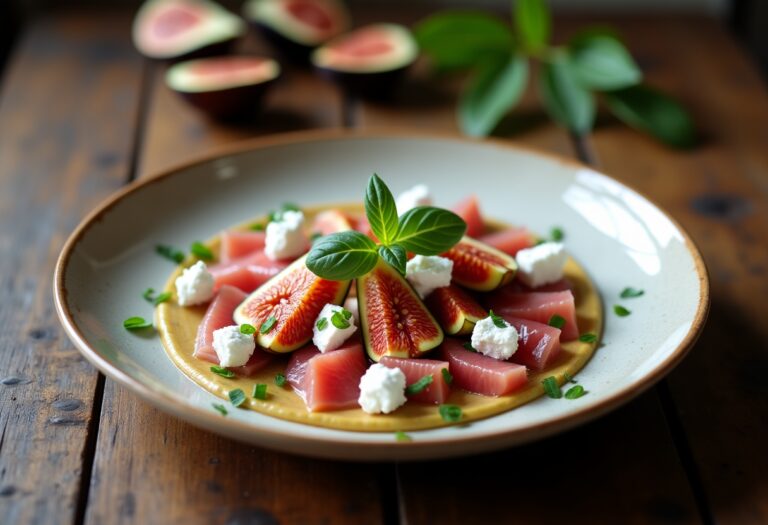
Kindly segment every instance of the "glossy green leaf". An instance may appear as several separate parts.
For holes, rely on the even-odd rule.
[[[553,55],[550,61],[544,64],[539,81],[539,87],[543,103],[553,119],[567,127],[571,131],[578,134],[584,134],[592,128],[595,116],[595,104],[591,93],[580,84],[574,72],[567,54],[562,51]]]
[[[345,231],[328,235],[320,238],[314,243],[306,261],[307,268],[320,277],[331,280],[349,280],[363,275],[373,269],[378,260],[377,246],[368,236],[356,231]]]
[[[386,262],[397,270],[401,275],[405,276],[407,257],[406,250],[401,246],[397,244],[394,244],[390,246],[379,246],[378,249],[379,254]]]
[[[463,219],[454,213],[444,209],[426,206],[421,206],[407,210],[400,219],[400,227],[395,241],[408,251],[422,255],[437,255],[446,251],[455,245],[463,236],[467,227]]]
[[[551,17],[548,5],[545,0],[514,0],[513,14],[517,35],[524,47],[529,50],[537,50],[543,47],[549,41],[551,29]]]
[[[384,245],[388,245],[392,243],[397,233],[398,227],[398,215],[394,197],[389,189],[383,181],[374,173],[369,180],[364,201],[365,210],[371,229],[376,236]]]
[[[598,90],[613,90],[628,87],[639,83],[642,78],[642,73],[626,48],[619,40],[611,36],[595,34],[590,36],[582,36],[571,41],[569,45],[572,66],[580,82],[587,87]]]

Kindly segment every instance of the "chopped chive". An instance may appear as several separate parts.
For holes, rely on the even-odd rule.
[[[402,431],[396,431],[395,433],[395,437],[396,441],[401,442],[408,442],[412,441],[412,439],[409,435]]]
[[[169,300],[170,299],[172,294],[169,292],[162,292],[154,299],[153,304],[156,306]]]
[[[300,207],[296,204],[291,202],[286,202],[282,204],[281,211],[285,212],[286,211],[301,211]]]
[[[593,333],[584,333],[579,336],[579,341],[589,343],[593,343],[597,341],[597,335]]]
[[[336,328],[341,329],[345,329],[350,327],[350,324],[339,311],[334,311],[331,317],[331,322]]]
[[[316,326],[318,330],[322,331],[326,329],[328,325],[328,320],[326,317],[322,317],[317,321]]]
[[[548,325],[556,328],[561,329],[565,326],[566,322],[566,320],[561,316],[557,314],[555,314],[548,320]]]
[[[635,298],[644,295],[644,290],[640,289],[636,289],[631,287],[626,287],[628,288],[623,289],[621,293],[620,292],[620,297],[625,299],[630,298]]]
[[[615,314],[620,317],[625,317],[631,314],[631,311],[624,307],[620,305],[614,305],[613,309]]]
[[[210,367],[211,371],[221,376],[226,378],[230,378],[235,377],[235,373],[226,368],[216,365]]]
[[[499,328],[506,328],[509,326],[505,320],[501,317],[496,314],[491,310],[489,313],[489,317],[490,317],[494,325]]]
[[[447,384],[451,384],[453,380],[453,376],[452,375],[447,368],[442,368],[441,371],[443,378]]]
[[[274,326],[276,323],[276,318],[273,316],[269,316],[266,320],[261,326],[259,330],[261,334],[265,334],[269,332]]]
[[[419,393],[426,389],[434,380],[433,376],[430,374],[422,377],[414,383],[410,385],[404,390],[407,395],[414,395]]]
[[[581,385],[577,385],[572,387],[566,391],[564,397],[568,399],[576,399],[586,394],[586,392]]]
[[[268,396],[267,391],[267,384],[260,384],[262,383],[254,385],[252,396],[257,399],[266,400]]]
[[[549,397],[554,399],[558,399],[562,397],[562,392],[554,376],[549,376],[541,381],[545,392]]]
[[[256,330],[256,329],[253,325],[246,323],[242,324],[241,324],[239,329],[240,333],[244,334],[245,335],[250,335],[255,334]]]
[[[124,328],[131,330],[138,330],[152,327],[152,322],[148,321],[141,317],[135,316],[126,319],[123,324]]]
[[[155,300],[154,296],[154,292],[155,292],[153,288],[147,288],[142,295],[143,299],[151,303]]]
[[[212,251],[206,246],[198,241],[192,243],[190,249],[191,253],[200,259],[207,260],[209,261],[214,259],[214,255]]]
[[[228,412],[226,408],[223,404],[217,403],[212,403],[212,407],[219,412],[222,416],[227,416]]]
[[[343,316],[346,320],[348,320],[352,317],[353,313],[348,310],[344,308],[343,307],[341,311]]]
[[[563,374],[566,381],[572,383],[577,383],[579,382],[572,377],[569,373],[566,372]]]
[[[262,223],[255,223],[250,226],[250,230],[253,231],[264,231],[265,229],[265,225]]]
[[[155,292],[153,288],[149,288],[141,295],[144,299],[156,306],[164,302],[165,302],[171,298],[171,292],[164,292],[154,297]]]
[[[156,253],[178,264],[182,263],[185,257],[184,253],[170,246],[166,245],[156,245],[155,249]]]
[[[470,351],[478,353],[477,352],[477,350],[472,346],[470,342],[466,342],[461,345],[464,347],[464,348]]]
[[[287,380],[285,375],[281,373],[279,373],[275,375],[274,381],[275,385],[279,387],[283,387],[286,384]]]
[[[552,240],[558,242],[564,239],[564,233],[562,229],[558,227],[553,227],[550,231],[550,236]]]
[[[228,395],[231,402],[233,406],[238,407],[242,405],[246,401],[246,396],[243,390],[239,388],[229,391]]]
[[[460,406],[447,404],[443,404],[439,406],[439,413],[441,417],[444,421],[454,423],[460,421],[462,417],[462,410]]]

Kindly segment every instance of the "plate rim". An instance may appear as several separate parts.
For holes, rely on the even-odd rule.
[[[501,447],[505,436],[510,438],[508,445],[519,444],[588,422],[635,398],[665,377],[689,352],[702,332],[710,308],[710,285],[708,272],[700,251],[685,228],[657,202],[635,188],[577,160],[508,140],[493,138],[477,139],[448,134],[386,128],[361,130],[334,129],[306,130],[251,138],[216,147],[211,151],[133,181],[106,197],[81,220],[64,243],[55,265],[52,282],[55,310],[67,335],[81,354],[101,372],[162,411],[216,433],[243,440],[242,435],[254,429],[252,424],[219,415],[204,408],[186,404],[175,398],[146,386],[103,358],[79,330],[67,305],[66,272],[77,245],[88,230],[100,221],[102,216],[125,198],[138,190],[194,167],[224,157],[277,146],[345,139],[416,139],[460,142],[478,145],[490,145],[550,159],[575,169],[589,169],[639,195],[662,213],[682,235],[687,250],[693,260],[699,283],[698,304],[690,327],[680,344],[650,373],[624,386],[594,406],[579,408],[550,420],[513,430],[497,429],[470,436],[417,439],[407,442],[366,442],[355,439],[312,437],[288,431],[260,428],[259,434],[279,440],[289,439],[293,443],[321,443],[326,446],[341,445],[354,446],[356,451],[372,449],[405,450],[412,452],[441,445],[474,445],[478,451]],[[338,454],[315,450],[304,455],[347,458],[357,454]],[[457,455],[446,450],[435,455],[435,448],[428,456]],[[261,440],[261,446],[268,446],[265,440]]]

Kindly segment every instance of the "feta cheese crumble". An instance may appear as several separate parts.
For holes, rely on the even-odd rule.
[[[359,303],[357,297],[348,297],[344,303],[344,308],[352,313],[355,323],[359,323]]]
[[[304,230],[304,214],[300,211],[286,211],[281,214],[280,220],[269,222],[266,227],[265,248],[265,253],[267,257],[273,260],[278,260],[297,257],[305,252],[308,247],[308,239]]]
[[[178,304],[182,306],[189,306],[201,304],[209,301],[214,296],[214,286],[215,282],[212,274],[208,272],[206,264],[202,261],[197,261],[195,264],[183,270],[182,274],[176,278],[175,283],[178,301]]]
[[[491,317],[487,317],[477,322],[473,330],[471,338],[471,344],[478,352],[490,357],[501,360],[509,359],[518,349],[518,340],[519,336],[517,330],[511,325],[505,322],[506,326],[502,329],[496,325]]]
[[[358,402],[364,412],[370,414],[389,413],[395,410],[406,402],[405,390],[406,386],[406,379],[404,373],[398,368],[389,368],[381,364],[377,363],[368,368],[360,381],[360,394]]]
[[[255,340],[252,334],[242,334],[239,326],[233,325],[218,329],[213,332],[213,347],[219,359],[220,366],[225,367],[235,367],[245,365],[255,350]]]
[[[447,258],[436,256],[429,256],[415,255],[406,265],[406,278],[423,299],[433,291],[438,288],[449,286],[451,282],[451,276],[453,268],[453,261]]]
[[[313,343],[323,353],[337,349],[357,330],[355,323],[354,314],[348,318],[344,315],[344,309],[340,306],[332,304],[326,304],[321,311],[316,320],[313,329]]]
[[[527,285],[534,288],[545,284],[552,283],[562,279],[564,267],[567,257],[563,244],[554,242],[546,242],[533,247],[521,250],[515,256],[518,266],[518,276]]]
[[[419,206],[427,206],[432,205],[432,198],[430,194],[429,189],[425,184],[419,184],[399,194],[396,199],[396,205],[398,216],[413,208]]]

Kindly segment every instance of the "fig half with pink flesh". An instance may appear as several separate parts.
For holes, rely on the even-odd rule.
[[[476,323],[482,319],[488,316],[488,312],[472,297],[466,291],[455,285],[436,289],[425,298],[425,303],[431,312],[436,318],[447,335],[471,334]]]
[[[518,268],[514,258],[480,241],[465,236],[459,243],[442,255],[453,261],[452,279],[457,283],[472,290],[481,291],[491,291],[512,281]]]

